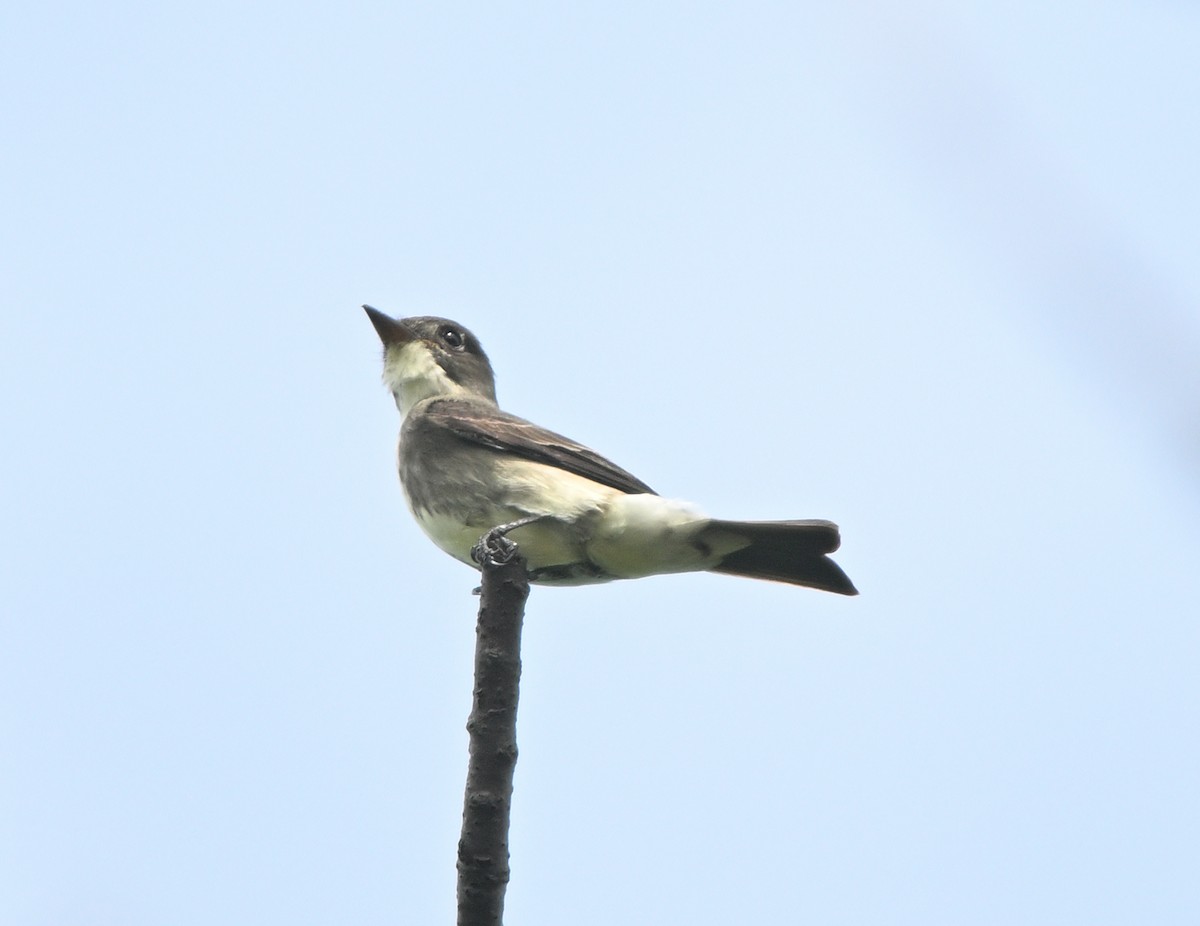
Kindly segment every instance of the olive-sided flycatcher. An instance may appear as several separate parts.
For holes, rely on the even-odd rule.
[[[503,544],[510,533],[535,584],[576,585],[661,574],[703,570],[777,581],[849,595],[858,594],[847,575],[827,556],[840,546],[838,527],[825,519],[748,522],[711,519],[690,503],[662,498],[641,480],[583,445],[499,409],[492,368],[476,336],[456,322],[436,317],[393,318],[364,306],[385,347],[383,380],[392,393],[403,420],[399,440],[399,474],[410,509],[424,532],[445,552],[467,564],[476,564],[483,535]]]

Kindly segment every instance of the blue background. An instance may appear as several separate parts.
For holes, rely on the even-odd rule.
[[[508,912],[510,923],[1193,924],[1200,916],[1198,473],[1200,469],[1200,143],[1197,9],[1184,3],[902,3],[138,4],[14,6],[0,25],[3,94],[0,552],[0,924],[451,923],[470,696],[476,577],[427,543],[406,513],[394,471],[395,407],[379,383],[379,342],[359,307],[454,317],[478,333],[496,365],[503,406],[590,444],[657,488],[729,518],[831,517],[843,527],[842,563],[863,592],[858,600],[707,574],[533,593],[527,613]]]

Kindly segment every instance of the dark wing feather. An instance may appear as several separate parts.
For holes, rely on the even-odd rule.
[[[490,406],[468,401],[445,399],[431,402],[424,414],[430,423],[453,433],[460,438],[495,450],[561,469],[629,494],[657,494],[651,488],[631,474],[590,449],[563,436]]]

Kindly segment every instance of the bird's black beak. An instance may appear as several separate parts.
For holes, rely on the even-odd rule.
[[[400,321],[396,320],[368,305],[362,305],[385,347],[399,346],[417,339],[418,335]]]

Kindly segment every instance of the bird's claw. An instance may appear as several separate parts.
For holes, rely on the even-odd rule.
[[[504,525],[487,531],[473,547],[471,551],[472,561],[481,566],[486,564],[497,565],[503,565],[509,563],[517,551],[518,545],[506,536],[508,526]]]
[[[494,527],[487,531],[471,549],[471,558],[479,566],[491,565],[495,566],[504,565],[510,562],[518,552],[518,544],[507,537],[508,532],[543,519],[544,515],[533,515]]]

